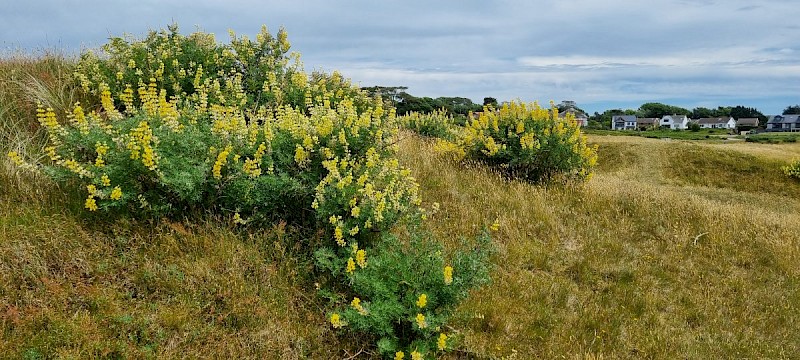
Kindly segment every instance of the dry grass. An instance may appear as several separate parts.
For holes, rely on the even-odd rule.
[[[322,358],[343,357],[352,346],[333,336],[325,322],[323,304],[315,297],[308,275],[311,265],[294,246],[297,237],[280,226],[253,234],[238,233],[215,221],[197,224],[168,222],[153,224],[119,221],[109,224],[57,206],[44,206],[44,202],[31,201],[22,205],[3,196],[0,202],[0,337],[0,358],[139,358],[156,356],[160,358]]]
[[[469,358],[800,358],[800,228],[795,218],[800,212],[800,184],[781,175],[779,166],[800,155],[800,144],[698,143],[629,137],[595,136],[590,139],[601,147],[597,174],[587,185],[543,187],[507,180],[477,164],[465,167],[433,153],[431,142],[404,132],[400,147],[401,161],[413,169],[427,203],[440,202],[441,209],[426,225],[447,246],[456,246],[497,219],[502,227],[494,234],[497,247],[492,284],[475,292],[460,308],[452,325],[464,338],[461,350],[450,356]],[[81,210],[81,196],[40,176],[21,173],[4,156],[0,162],[0,358],[344,358],[371,344],[363,339],[336,337],[324,320],[326,305],[315,293],[310,261],[299,235],[279,225],[262,231],[239,232],[213,219],[192,223],[145,223],[89,217]],[[54,104],[75,101],[59,74],[68,73],[68,61],[0,60],[0,151],[17,150],[34,159],[40,152],[40,137],[33,119],[35,96]],[[31,74],[41,86],[28,81]]]
[[[675,358],[790,357],[800,354],[800,328],[797,324],[800,301],[797,284],[800,267],[795,260],[800,253],[800,228],[790,218],[800,211],[798,186],[784,177],[765,176],[764,184],[788,186],[791,197],[756,188],[715,187],[698,184],[699,175],[690,174],[696,164],[672,161],[664,156],[679,153],[692,157],[707,149],[685,142],[629,138],[605,138],[599,141],[601,153],[598,175],[583,187],[541,187],[505,180],[478,165],[466,170],[433,154],[431,144],[409,136],[402,147],[403,162],[414,167],[416,177],[422,181],[425,199],[442,203],[442,212],[431,220],[430,229],[449,242],[498,218],[502,226],[497,237],[499,251],[493,285],[478,292],[462,307],[457,325],[464,330],[466,352],[479,357],[517,356],[521,358],[590,356]],[[726,154],[749,165],[739,171],[723,158],[720,169],[705,169],[700,175],[736,180],[751,171],[776,165],[768,158],[739,156],[741,152],[710,147],[711,155]],[[618,150],[622,155],[603,157]],[[719,183],[708,177],[709,184]]]

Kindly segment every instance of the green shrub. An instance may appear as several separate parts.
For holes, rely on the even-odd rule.
[[[425,114],[413,112],[398,118],[398,122],[403,126],[425,136],[446,139],[453,139],[452,128],[455,122],[452,116],[448,115],[444,109],[440,109],[429,114]]]
[[[787,176],[797,178],[795,179],[800,179],[800,160],[796,160],[789,165],[788,165],[782,168],[784,172]]]
[[[169,31],[151,32],[144,40],[113,38],[102,55],[83,54],[75,75],[81,87],[96,98],[96,107],[77,104],[64,116],[40,105],[36,117],[50,140],[45,150],[50,162],[40,165],[13,151],[7,155],[21,168],[40,170],[63,183],[78,186],[86,194],[82,204],[89,211],[128,214],[144,218],[201,216],[210,213],[239,225],[258,226],[278,220],[289,220],[312,237],[327,239],[320,244],[309,242],[308,254],[316,253],[319,275],[330,280],[330,292],[361,299],[373,309],[375,316],[360,322],[347,313],[342,316],[354,324],[352,330],[374,334],[384,352],[396,349],[431,349],[432,328],[421,331],[397,330],[415,308],[407,299],[408,291],[424,291],[431,295],[430,324],[444,324],[450,311],[471,287],[485,280],[485,255],[455,254],[453,264],[459,271],[452,285],[441,289],[433,279],[434,268],[441,273],[444,262],[441,252],[419,239],[404,245],[388,233],[396,225],[423,218],[416,181],[394,156],[397,129],[393,110],[383,110],[381,98],[371,99],[339,74],[303,73],[297,53],[287,57],[288,42],[283,31],[274,39],[263,29],[256,42],[233,36],[230,45],[217,44],[211,34],[196,33],[184,38],[172,26]]]
[[[454,145],[441,142],[436,147],[453,153],[454,158],[464,157],[484,162],[514,176],[533,182],[548,181],[558,178],[587,180],[596,161],[596,149],[588,146],[578,124],[571,117],[559,118],[555,106],[550,110],[542,108],[537,104],[529,104],[510,102],[497,111],[483,111],[480,117],[469,122]]]
[[[457,337],[444,327],[456,305],[467,296],[469,289],[488,282],[488,269],[486,265],[491,241],[487,233],[480,236],[474,250],[456,252],[450,262],[445,260],[442,248],[414,230],[409,243],[403,243],[393,235],[387,234],[382,237],[373,251],[362,252],[364,268],[358,252],[363,251],[355,246],[348,249],[337,249],[325,248],[317,251],[316,256],[319,265],[334,274],[344,269],[344,279],[351,288],[350,297],[337,298],[337,302],[344,305],[329,315],[329,319],[334,327],[343,327],[376,337],[379,350],[383,355],[395,355],[399,352],[410,354],[414,351],[424,355],[453,349]],[[347,270],[349,262],[352,270]]]

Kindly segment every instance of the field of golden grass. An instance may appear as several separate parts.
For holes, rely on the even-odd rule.
[[[497,220],[501,227],[494,233],[493,282],[475,292],[458,310],[448,330],[464,340],[450,358],[800,358],[800,221],[800,182],[784,177],[779,167],[800,156],[800,145],[702,142],[591,135],[590,142],[600,146],[595,176],[584,185],[533,185],[503,178],[480,164],[457,164],[433,151],[433,141],[403,131],[399,142],[401,163],[411,168],[420,184],[425,207],[437,201],[442,208],[424,225],[448,246],[455,246]],[[324,318],[327,302],[315,292],[312,262],[296,232],[279,224],[259,231],[240,231],[215,218],[183,222],[115,220],[85,214],[81,196],[40,176],[22,173],[4,155],[0,160],[0,358],[341,358],[374,356],[369,340],[337,336]],[[0,61],[0,152],[17,151],[35,159],[43,144],[32,119],[36,100],[59,106],[77,99],[67,85],[68,68],[62,61]]]
[[[462,306],[456,327],[465,332],[467,353],[481,357],[624,357],[685,358],[790,357],[800,354],[800,328],[797,324],[800,299],[796,258],[800,253],[800,228],[793,219],[800,211],[800,184],[782,176],[779,168],[790,155],[777,156],[784,151],[796,154],[800,146],[783,145],[773,148],[756,144],[715,145],[626,137],[593,137],[589,140],[599,146],[599,164],[596,176],[585,185],[541,187],[507,180],[478,165],[464,169],[432,153],[431,143],[408,135],[400,153],[422,184],[424,199],[441,202],[443,208],[428,226],[441,238],[455,241],[497,218],[501,226],[496,239],[499,248],[493,284],[477,292]]]

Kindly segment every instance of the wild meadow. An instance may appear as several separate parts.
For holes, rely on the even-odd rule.
[[[205,34],[180,35],[174,28],[139,39],[115,38],[99,53],[72,58],[51,54],[9,56],[0,62],[0,338],[0,358],[521,358],[791,358],[800,356],[800,226],[800,182],[791,175],[800,153],[797,143],[730,143],[582,134],[570,119],[559,120],[551,108],[519,103],[483,113],[460,127],[443,113],[397,117],[387,104],[360,91],[339,74],[305,73],[283,30],[273,36],[264,29],[255,40],[233,35],[228,46]]]

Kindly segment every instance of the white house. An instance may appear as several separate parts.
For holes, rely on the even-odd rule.
[[[634,115],[613,115],[611,122],[613,130],[633,130],[637,129],[637,117]]]
[[[701,128],[712,129],[735,129],[736,125],[736,121],[731,117],[720,117],[716,118],[701,118],[697,120],[697,121]]]
[[[687,116],[683,115],[666,115],[661,118],[660,126],[664,127],[668,127],[671,129],[688,129],[689,120]]]

